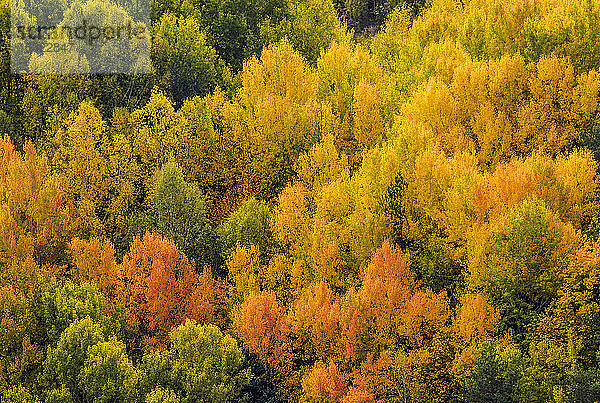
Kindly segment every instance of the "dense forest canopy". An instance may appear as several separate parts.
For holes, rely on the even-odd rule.
[[[34,74],[50,67],[92,69],[120,48],[56,55],[8,36],[11,19],[25,23],[104,16],[145,22],[134,2],[87,0],[39,0],[34,7],[21,1],[0,0],[0,279],[0,401],[11,402],[600,402],[600,3],[594,0],[331,1],[327,0],[154,0],[150,10],[150,74]],[[11,55],[25,55],[31,74],[11,74]],[[144,61],[120,58],[139,67]]]

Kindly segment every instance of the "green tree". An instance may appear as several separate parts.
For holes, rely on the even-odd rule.
[[[106,403],[120,401],[133,401],[137,396],[137,388],[138,374],[134,368],[125,350],[125,345],[114,338],[106,342],[100,342],[90,347],[87,352],[87,357],[79,375],[79,385],[85,397],[85,400],[90,401]]]
[[[519,351],[514,346],[503,349],[494,341],[487,341],[482,343],[476,352],[472,370],[465,382],[465,397],[467,401],[475,403],[480,402],[492,403],[493,402],[506,402],[515,401],[518,384],[522,369],[523,362]]]
[[[234,72],[240,71],[244,60],[260,52],[270,37],[264,33],[270,29],[275,29],[285,22],[290,14],[289,5],[286,0],[261,0],[257,1],[239,0],[220,1],[216,0],[194,0],[175,3],[168,0],[153,1],[153,20],[158,22],[164,14],[169,13],[174,15],[194,18],[205,35],[208,43]]]
[[[31,394],[29,390],[21,385],[11,387],[11,388],[5,391],[0,395],[2,402],[9,403],[39,403],[40,401],[38,398]]]
[[[189,258],[193,260],[199,269],[206,264],[211,265],[214,270],[218,269],[220,254],[217,248],[216,236],[206,215],[204,199],[199,189],[195,184],[186,182],[181,169],[174,161],[170,160],[156,174],[151,196],[153,225],[158,233],[174,241],[180,250]]]
[[[43,349],[39,335],[39,322],[35,314],[35,303],[38,296],[37,292],[24,292],[11,283],[0,287],[0,390],[5,390],[20,384],[34,392],[36,383],[35,379],[39,373],[40,365],[43,360]],[[20,392],[14,396],[21,395]]]
[[[554,214],[547,210],[544,203],[534,198],[527,198],[512,209],[504,222],[500,221],[492,231],[481,257],[481,266],[475,266],[470,269],[474,279],[478,277],[482,284],[501,313],[503,323],[514,331],[519,337],[523,337],[527,325],[537,316],[543,313],[557,297],[560,274],[569,264],[568,256],[577,248],[578,238],[572,227],[559,221]]]
[[[39,314],[49,342],[53,343],[59,340],[64,330],[73,323],[88,317],[97,322],[102,321],[102,316],[106,313],[105,308],[105,302],[102,295],[93,284],[87,283],[77,285],[68,280],[64,282],[54,279],[44,288],[38,306]]]
[[[83,392],[80,387],[79,382],[79,375],[88,357],[88,349],[96,344],[105,341],[101,325],[95,323],[89,316],[74,322],[68,327],[67,327],[54,347],[49,347],[44,365],[44,378],[49,384],[49,386],[65,386],[69,391],[75,400],[83,398]]]
[[[299,52],[309,63],[314,64],[323,52],[335,41],[341,41],[348,40],[349,36],[345,28],[338,17],[332,0],[290,0],[288,4],[291,12],[289,30],[286,34],[295,50]]]
[[[173,330],[170,336],[172,344],[170,350],[173,372],[173,379],[185,393],[187,401],[199,401],[228,402],[239,393],[241,387],[248,383],[251,377],[250,370],[243,368],[244,357],[242,351],[232,337],[225,335],[214,325],[201,326],[188,319],[184,324]]]
[[[250,369],[245,366],[244,354],[233,338],[223,334],[215,325],[200,325],[191,319],[173,329],[170,335],[171,344],[168,351],[158,351],[147,354],[143,357],[141,367],[143,371],[145,395],[148,402],[177,402],[180,398],[182,402],[230,402],[240,395],[242,389],[251,379]]]
[[[154,38],[152,56],[160,88],[166,91],[179,106],[184,99],[196,95],[203,96],[214,90],[216,86],[224,86],[222,79],[226,75],[225,67],[214,49],[207,44],[206,37],[196,19],[190,16],[184,17],[179,17],[166,12],[154,26]]]
[[[235,249],[237,245],[249,247],[253,244],[259,248],[260,256],[264,259],[266,259],[270,250],[272,242],[272,235],[270,227],[270,209],[266,204],[252,198],[247,200],[220,225],[217,230],[223,245],[223,252],[225,257],[228,257]]]

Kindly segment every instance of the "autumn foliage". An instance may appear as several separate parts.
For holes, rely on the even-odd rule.
[[[67,75],[17,74],[10,70],[11,53],[32,53],[31,69],[74,64],[89,68],[115,49],[103,42],[94,54],[48,52],[47,42],[30,45],[0,33],[0,402],[333,402],[337,403],[450,402],[600,402],[600,43],[600,2],[589,0],[446,0],[385,2],[302,0],[204,2],[157,0],[151,5],[149,50],[153,73],[142,75]],[[0,25],[41,23],[53,16],[67,24],[75,17],[142,18],[124,2],[88,0],[18,2],[0,1]],[[346,31],[345,21],[359,30]]]
[[[121,266],[122,292],[119,300],[129,312],[128,319],[131,327],[142,336],[141,343],[148,348],[164,347],[170,330],[180,324],[187,318],[194,319],[201,322],[218,322],[217,303],[219,289],[209,270],[198,274],[187,259],[172,242],[156,234],[146,233],[143,238],[136,238],[129,253],[124,258]]]
[[[290,369],[291,360],[293,356],[293,345],[290,337],[291,329],[291,322],[286,310],[277,300],[273,292],[250,293],[234,317],[234,324],[236,333],[253,354],[254,353],[272,369],[278,375],[284,376]]]

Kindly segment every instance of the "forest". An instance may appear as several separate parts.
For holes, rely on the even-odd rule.
[[[434,402],[600,402],[600,1],[589,0],[152,0],[147,22],[134,0],[0,0],[0,401],[8,403],[211,402],[307,403]],[[149,60],[129,60],[107,41],[90,51],[50,52],[44,42],[30,44],[11,34],[11,23],[40,24],[51,17],[65,25],[79,17],[98,22],[130,20],[150,31],[150,40],[139,46],[128,41],[123,48],[149,52]],[[149,73],[93,74],[107,67],[109,54]],[[46,74],[56,68],[74,68],[71,73]]]

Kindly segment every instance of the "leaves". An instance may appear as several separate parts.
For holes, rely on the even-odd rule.
[[[217,269],[219,262],[219,258],[216,243],[216,236],[206,216],[204,199],[196,185],[187,183],[184,179],[182,171],[173,161],[169,161],[157,172],[151,199],[153,204],[152,213],[155,223],[156,232],[174,241],[180,250],[199,268],[209,265]]]
[[[208,322],[216,322],[218,315],[216,307],[219,299],[219,287],[210,273],[205,271],[203,275],[199,276],[189,261],[177,248],[173,242],[149,232],[142,238],[135,238],[131,250],[124,258],[121,270],[124,287],[122,302],[128,311],[128,321],[133,330],[138,333],[139,341],[147,348],[160,348],[165,346],[169,331],[187,318]]]
[[[234,317],[235,331],[251,353],[255,353],[261,361],[265,362],[278,376],[285,376],[291,368],[291,361],[293,357],[293,342],[290,337],[291,331],[291,321],[284,307],[280,305],[273,292],[264,291],[260,293],[252,293],[246,297],[239,310]]]
[[[0,389],[2,401],[301,402],[589,401],[598,395],[599,340],[598,233],[598,180],[593,137],[598,125],[600,8],[589,0],[464,1],[458,6],[451,1],[345,4],[349,18],[362,18],[366,6],[377,20],[397,5],[381,29],[348,35],[329,0],[157,1],[152,5],[154,73],[146,76],[26,76],[0,71],[0,128],[11,136],[0,139]],[[104,22],[125,16],[122,7],[93,1],[80,5],[43,0],[28,14],[18,5],[9,11],[18,22],[38,24],[50,16],[72,23],[79,12]],[[34,54],[30,68],[102,66],[104,54],[125,51],[99,43],[103,52],[59,61],[36,45],[28,48],[18,40],[10,42],[12,56]],[[8,66],[8,38],[0,32],[0,65]],[[0,3],[0,24],[9,25],[8,2]]]

